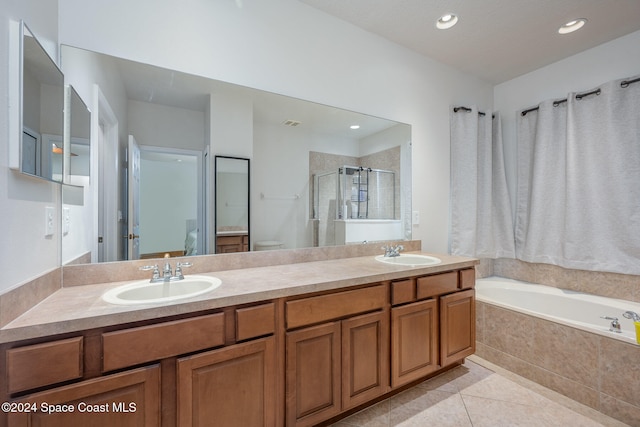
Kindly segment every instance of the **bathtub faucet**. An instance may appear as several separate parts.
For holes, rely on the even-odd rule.
[[[400,256],[400,251],[404,250],[404,247],[401,245],[386,245],[380,248],[385,251],[384,256],[387,257],[396,257]]]
[[[632,311],[625,311],[627,312],[623,313],[623,317],[633,320],[635,322],[640,322],[640,315]]]
[[[601,316],[601,318],[608,320],[611,320],[609,331],[618,333],[622,333],[621,328],[618,317]]]

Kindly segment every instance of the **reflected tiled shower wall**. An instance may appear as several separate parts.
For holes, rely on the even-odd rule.
[[[387,206],[393,205],[395,209],[394,216],[396,219],[400,219],[401,205],[400,179],[401,147],[399,146],[359,158],[318,152],[310,152],[309,157],[310,185],[313,186],[313,176],[318,173],[335,170],[345,165],[354,166],[362,166],[373,167],[377,169],[390,170],[395,172],[395,200],[389,200]],[[313,206],[313,200],[310,200],[311,206]],[[313,197],[312,191],[309,197]]]
[[[487,277],[493,275],[570,290],[583,292],[607,297],[640,302],[640,276],[614,273],[567,269],[555,265],[527,263],[519,260],[502,258],[497,260],[482,259],[480,264],[476,268],[478,278]]]

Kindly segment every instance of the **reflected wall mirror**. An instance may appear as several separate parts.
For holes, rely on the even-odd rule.
[[[16,63],[21,65],[16,76],[18,81],[12,104],[19,106],[12,116],[11,121],[17,124],[12,136],[16,141],[17,148],[12,149],[17,153],[11,155],[10,166],[19,170],[25,174],[56,182],[62,182],[63,172],[63,146],[64,78],[62,72],[24,22],[13,24],[12,32],[16,33],[17,43],[12,43],[12,47],[19,59]]]
[[[66,85],[65,90],[65,129],[63,145],[60,149],[56,147],[63,157],[63,184],[82,186],[88,185],[90,174],[90,154],[91,114],[85,103],[80,97],[75,89],[70,85]]]
[[[255,250],[258,243],[273,242],[278,244],[264,247],[289,249],[339,244],[335,238],[320,238],[319,234],[331,228],[317,224],[329,215],[314,219],[314,175],[348,165],[395,171],[397,201],[394,216],[402,225],[393,240],[411,239],[411,126],[402,123],[166,69],[63,45],[62,49],[62,67],[65,75],[92,108],[92,114],[101,117],[93,98],[95,84],[108,103],[117,123],[117,133],[112,144],[98,150],[115,152],[111,165],[120,165],[117,170],[91,171],[92,178],[97,175],[111,181],[112,196],[106,199],[112,206],[99,205],[98,209],[112,230],[101,235],[104,245],[117,248],[118,259],[127,259],[126,225],[128,220],[125,171],[121,167],[125,163],[127,135],[133,135],[140,146],[190,150],[201,153],[203,160],[201,204],[204,208],[198,211],[200,254],[215,253],[217,230],[225,213],[216,211],[215,192],[216,156],[251,160],[249,205],[250,240],[247,250]],[[183,235],[183,251],[188,252],[188,236]],[[167,200],[171,200],[174,192],[166,191]],[[328,204],[335,203],[331,197],[325,197]],[[387,161],[393,157],[392,166]]]
[[[250,237],[250,163],[250,159],[222,156],[215,156],[215,253],[245,252],[249,250],[251,244]]]

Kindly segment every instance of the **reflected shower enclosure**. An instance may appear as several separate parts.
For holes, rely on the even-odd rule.
[[[385,224],[400,227],[399,214],[396,209],[396,172],[388,170],[375,169],[357,166],[343,166],[335,170],[323,172],[314,175],[313,184],[314,188],[313,217],[315,225],[314,235],[316,246],[326,246],[351,242],[345,235],[345,230],[357,224],[365,224],[369,227],[383,228],[374,224]],[[374,232],[371,237],[375,237],[378,233]],[[389,236],[393,239],[397,236]]]

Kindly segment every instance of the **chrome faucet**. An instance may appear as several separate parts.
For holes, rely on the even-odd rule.
[[[609,331],[619,333],[621,333],[621,326],[617,317],[602,316],[600,317],[607,320],[611,320],[611,325],[610,323]]]
[[[193,263],[185,262],[177,262],[176,265],[175,274],[172,273],[172,269],[170,263],[166,260],[163,270],[163,276],[160,275],[159,268],[157,264],[140,267],[140,270],[147,271],[152,269],[152,278],[150,279],[150,283],[169,282],[173,281],[182,280],[185,278],[182,271],[183,268],[191,267]]]
[[[163,280],[166,281],[170,281],[173,274],[172,273],[172,269],[170,264],[168,260],[165,263],[163,270]]]
[[[175,275],[173,277],[174,280],[183,280],[184,278],[183,271],[182,273],[182,268],[187,268],[192,266],[192,263],[186,262],[177,262],[175,271]]]
[[[381,249],[385,251],[384,256],[385,257],[396,257],[400,256],[400,251],[404,250],[404,247],[401,245],[386,245],[381,247]]]
[[[625,311],[627,312],[623,313],[623,317],[633,320],[635,322],[640,322],[640,315],[632,311]]]
[[[139,268],[139,270],[145,271],[152,270],[153,270],[152,274],[152,278],[150,279],[150,283],[154,283],[159,282],[164,280],[160,277],[159,269],[157,264],[153,265],[147,265]]]

